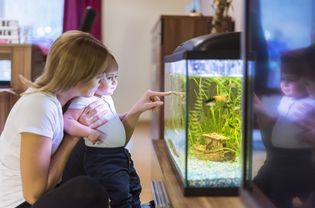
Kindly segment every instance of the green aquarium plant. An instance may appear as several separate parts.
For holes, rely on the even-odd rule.
[[[188,103],[188,141],[190,154],[192,154],[200,159],[219,161],[233,160],[240,155],[241,134],[240,136],[241,128],[241,77],[190,77],[189,83],[191,91],[189,92]]]

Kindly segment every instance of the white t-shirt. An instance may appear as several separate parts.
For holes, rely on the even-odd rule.
[[[306,143],[301,142],[298,137],[304,130],[297,124],[302,117],[301,116],[306,113],[301,111],[303,105],[309,105],[310,101],[310,98],[295,99],[290,97],[284,96],[281,100],[278,109],[278,118],[276,122],[272,131],[272,142],[273,146],[281,148],[308,148],[311,146]]]
[[[3,131],[0,137],[0,208],[8,208],[15,207],[25,201],[22,191],[20,168],[20,153],[21,137],[20,133],[24,132],[28,132],[44,136],[52,139],[52,154],[58,149],[63,137],[63,117],[61,104],[57,99],[55,95],[39,92],[36,92],[28,94],[22,96],[13,107],[8,117]]]
[[[124,146],[126,141],[126,137],[125,130],[123,124],[120,119],[118,114],[116,112],[112,98],[110,95],[105,95],[100,98],[95,96],[91,97],[79,97],[74,99],[71,103],[68,108],[71,109],[82,109],[91,103],[99,99],[103,100],[107,111],[104,118],[109,121],[97,129],[103,133],[98,142],[94,144],[89,140],[85,138],[85,145],[92,147],[106,147],[104,148],[120,147]]]

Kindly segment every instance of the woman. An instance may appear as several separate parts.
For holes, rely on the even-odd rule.
[[[63,134],[63,114],[62,110],[66,103],[73,98],[80,96],[92,96],[98,87],[100,80],[104,75],[104,71],[108,63],[109,52],[102,43],[87,33],[76,31],[70,31],[61,35],[52,46],[49,53],[43,74],[33,83],[22,79],[29,88],[23,94],[11,110],[0,138],[0,208],[17,207],[65,207],[107,207],[108,201],[105,191],[101,186],[88,177],[79,177],[55,188],[60,181],[65,165],[72,150],[79,138]]]

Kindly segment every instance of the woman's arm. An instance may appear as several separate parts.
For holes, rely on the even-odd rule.
[[[164,102],[160,101],[160,98],[158,97],[165,96],[172,94],[172,92],[157,92],[149,90],[136,102],[136,104],[122,117],[122,121],[125,128],[127,142],[128,142],[132,135],[139,119],[141,114],[142,113],[148,110],[152,110],[164,104],[162,103]]]
[[[28,203],[32,204],[38,200],[46,191],[50,190],[55,187],[59,180],[62,174],[70,154],[79,139],[66,134],[61,144],[55,153],[51,158],[51,153],[52,143],[51,139],[46,137],[31,133],[21,133],[21,138],[20,163],[22,183],[23,191],[23,195],[25,199]]]

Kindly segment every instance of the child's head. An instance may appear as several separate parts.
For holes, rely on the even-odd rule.
[[[284,95],[295,98],[299,98],[306,97],[308,94],[303,81],[302,76],[304,69],[303,71],[303,66],[301,56],[302,52],[299,50],[295,51],[292,51],[283,53],[281,56],[281,79],[280,86],[281,90],[284,94]]]
[[[104,74],[104,76],[96,92],[97,95],[112,95],[114,92],[118,84],[118,65],[115,59],[111,54],[108,61],[109,62]]]

